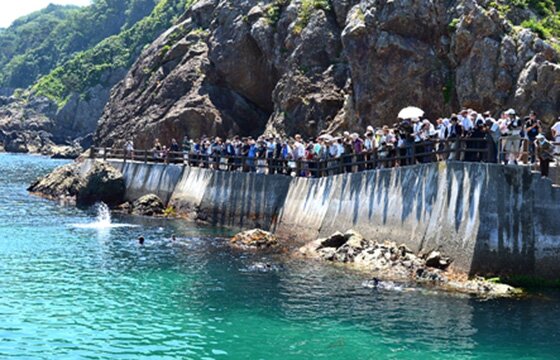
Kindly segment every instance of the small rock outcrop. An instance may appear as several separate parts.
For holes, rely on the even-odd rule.
[[[436,251],[431,251],[425,258],[425,262],[426,266],[430,267],[444,270],[448,268],[451,263],[451,259],[442,255],[440,252]]]
[[[73,160],[78,158],[83,152],[82,146],[76,145],[78,146],[51,146],[43,150],[42,153],[49,156],[54,159],[68,159]]]
[[[419,256],[413,252],[405,245],[398,245],[393,242],[379,243],[375,241],[367,240],[357,232],[351,230],[343,234],[338,232],[327,238],[314,241],[300,248],[299,252],[307,257],[320,259],[332,262],[349,264],[378,276],[396,280],[407,281],[411,280],[436,286],[446,290],[454,291],[481,296],[495,297],[516,295],[518,291],[510,286],[503,284],[495,284],[479,278],[471,279],[446,271],[453,260],[437,251],[432,251],[423,256]]]
[[[132,205],[132,215],[149,216],[155,216],[164,214],[165,207],[163,202],[157,195],[153,194],[148,194],[136,200]]]
[[[278,240],[275,235],[269,232],[259,229],[255,229],[247,231],[241,232],[237,234],[232,238],[230,242],[233,246],[244,249],[265,249],[277,247],[279,244]]]
[[[95,162],[85,175],[81,174],[80,164],[76,163],[65,165],[54,170],[54,171],[38,180],[27,189],[32,193],[37,194],[52,199],[63,200],[74,203],[79,206],[84,207],[90,206],[97,202],[103,202],[110,206],[117,206],[123,202],[125,190],[125,183],[122,175],[118,170],[103,162]]]

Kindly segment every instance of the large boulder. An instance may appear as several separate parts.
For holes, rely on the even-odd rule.
[[[143,196],[135,201],[132,206],[132,214],[136,215],[147,216],[162,215],[165,209],[163,201],[155,194],[149,194],[144,196]]]
[[[97,202],[103,202],[112,207],[119,205],[123,202],[125,190],[125,183],[122,175],[118,170],[103,162],[95,162],[86,174],[82,174],[80,163],[72,163],[57,168],[49,174],[39,179],[27,189],[32,193],[52,199],[60,199],[65,201],[74,203],[79,206],[84,207],[90,206]]]
[[[39,179],[27,189],[28,191],[52,199],[75,199],[75,198],[84,185],[84,180],[80,175],[79,166],[75,163],[70,164],[59,167],[49,174]]]
[[[83,188],[77,193],[77,206],[89,206],[97,202],[103,202],[112,207],[116,206],[122,203],[124,199],[125,189],[125,184],[123,176],[121,172],[105,162],[96,161],[92,166],[85,176]]]
[[[269,232],[259,229],[254,229],[247,231],[241,232],[237,234],[232,238],[230,242],[233,246],[245,249],[263,249],[277,247],[279,243],[275,235]]]

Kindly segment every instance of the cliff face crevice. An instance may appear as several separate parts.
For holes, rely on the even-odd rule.
[[[485,1],[466,0],[446,1],[330,0],[277,0],[260,2],[255,0],[199,0],[182,18],[182,22],[168,31],[145,50],[123,81],[115,87],[99,124],[95,140],[101,144],[119,144],[127,137],[134,137],[140,146],[149,145],[155,136],[166,142],[172,137],[212,135],[228,136],[233,134],[256,135],[263,132],[312,136],[323,131],[362,130],[368,125],[392,124],[399,109],[412,104],[424,108],[431,119],[464,107],[497,112],[506,107],[516,107],[521,113],[534,109],[545,122],[551,123],[560,111],[558,97],[560,80],[558,56],[553,47],[529,30],[516,26]],[[514,16],[522,18],[531,13],[515,12]]]

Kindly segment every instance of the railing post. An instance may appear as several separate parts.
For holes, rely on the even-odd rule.
[[[146,164],[148,160],[148,150],[144,150],[144,163]]]
[[[103,160],[106,161],[107,157],[107,149],[105,146],[103,149]]]

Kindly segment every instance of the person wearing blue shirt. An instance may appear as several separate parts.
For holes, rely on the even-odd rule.
[[[256,171],[255,165],[255,161],[256,153],[257,149],[255,141],[252,139],[250,139],[249,142],[250,147],[249,148],[247,157],[248,157],[247,163],[248,162],[249,169],[252,173]]]

